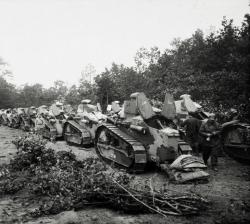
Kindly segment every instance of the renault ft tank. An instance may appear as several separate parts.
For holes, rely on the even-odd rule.
[[[91,100],[82,100],[80,105],[78,107],[77,113],[74,117],[73,115],[69,117],[65,123],[63,133],[65,141],[70,144],[83,145],[88,145],[94,143],[95,136],[96,130],[98,126],[102,121],[106,119],[106,116],[101,113],[98,109],[98,107],[91,104],[90,105]]]
[[[29,129],[30,131],[34,131],[35,127],[35,122],[37,114],[37,108],[33,106],[30,107],[25,109],[26,114],[28,118],[29,124]]]
[[[54,121],[53,117],[51,117],[47,106],[45,105],[38,107],[38,111],[37,116],[35,122],[35,131],[39,134],[46,138],[51,139],[51,140],[55,138],[56,134],[56,129],[53,125]],[[52,123],[51,121],[52,119]]]
[[[229,156],[238,161],[246,164],[250,165],[250,124],[241,122],[238,120],[232,120],[234,121],[227,122],[223,124],[222,125],[222,141],[224,150]]]
[[[64,114],[64,115],[66,118],[67,120],[71,115],[72,117],[75,113],[74,108],[69,104],[67,104],[63,106]]]
[[[120,105],[120,101],[113,101],[111,104],[107,105],[107,109],[106,110],[109,116],[110,114],[111,116],[120,112],[122,108]]]
[[[19,118],[20,128],[25,131],[34,131],[35,129],[35,122],[37,113],[37,109],[33,106],[32,107],[26,108],[18,108],[18,114]]]
[[[15,108],[12,109],[11,108],[9,113],[7,113],[8,125],[10,127],[14,128],[18,128],[19,126],[19,117],[17,111],[17,109]]]
[[[28,116],[26,112],[28,108],[18,108],[17,111],[18,116],[19,120],[19,126],[22,130],[27,131],[31,130],[30,129],[30,124]]]
[[[184,94],[180,96],[180,100],[175,101],[176,112],[178,117],[182,119],[183,117],[183,119],[187,118],[188,115],[191,115],[196,118],[200,120],[203,120],[208,118],[209,114],[202,109],[202,106],[197,103],[193,101],[192,102],[191,96],[187,94]]]
[[[63,105],[62,103],[58,102],[55,103],[51,105],[49,112],[49,120],[50,126],[46,129],[49,130],[49,134],[50,138],[54,139],[63,137],[63,129],[66,118],[64,114]],[[46,134],[47,136],[47,133]]]
[[[12,125],[12,117],[13,119],[12,109],[9,108],[5,110],[1,110],[1,123],[4,125],[11,127]]]
[[[178,154],[185,151],[191,151],[190,145],[180,139],[179,133],[175,125],[172,120],[175,116],[173,106],[174,108],[174,100],[168,95],[166,95],[164,106],[161,114],[156,114],[149,102],[144,93],[132,93],[129,101],[125,101],[122,109],[117,116],[107,118],[107,122],[101,124],[97,130],[95,140],[95,146],[97,154],[105,161],[109,163],[114,163],[134,172],[142,172],[148,164],[153,163],[159,165],[175,160]]]
[[[224,152],[228,154],[232,158],[238,161],[243,163],[250,164],[250,124],[236,119],[237,120],[230,120],[227,122],[221,124],[221,131],[220,133]],[[181,100],[175,102],[177,113],[180,117],[184,117],[188,114],[198,119],[203,120],[208,119],[209,113],[203,111],[200,105],[192,101],[190,95],[185,94],[181,96]]]
[[[2,109],[0,109],[0,125],[3,124],[2,114],[4,113],[4,110]]]
[[[6,115],[7,110],[3,109],[1,109],[0,112],[0,124],[5,125],[7,125],[8,120],[7,119],[7,113]]]

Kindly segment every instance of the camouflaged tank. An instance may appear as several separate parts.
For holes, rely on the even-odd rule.
[[[102,123],[106,118],[106,116],[102,114],[98,106],[92,105],[90,100],[85,99],[87,100],[82,100],[80,105],[78,107],[76,115],[71,114],[65,123],[63,131],[63,135],[66,142],[70,144],[73,144],[81,146],[93,144],[94,142],[96,130],[100,123]]]
[[[180,153],[189,152],[191,151],[190,145],[180,139],[179,133],[173,120],[175,116],[175,107],[173,99],[171,95],[167,94],[165,98],[163,109],[160,114],[155,113],[149,101],[144,94],[138,92],[131,94],[130,99],[124,102],[123,107],[119,113],[108,117],[106,122],[101,123],[96,131],[95,142],[96,153],[105,161],[109,163],[114,163],[134,172],[143,172],[148,164],[153,163],[159,166],[164,163],[173,161]]]
[[[19,128],[25,131],[29,131],[30,127],[29,120],[26,112],[27,110],[27,108],[19,108],[18,107],[17,112],[19,119]]]
[[[35,127],[36,131],[44,137],[49,139],[54,140],[63,136],[63,129],[66,119],[64,115],[63,105],[59,102],[52,104],[52,105],[49,109],[48,107],[44,105],[38,108],[38,112],[36,120]]]

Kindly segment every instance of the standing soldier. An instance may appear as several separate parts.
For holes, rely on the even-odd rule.
[[[219,132],[220,134],[220,128],[219,124],[215,121],[215,115],[213,114],[211,115],[210,115],[208,119],[203,123],[202,124],[200,128],[200,134],[202,138],[202,151],[204,163],[207,165],[207,163],[210,156],[211,158],[211,166],[213,170],[217,171],[218,155],[218,151],[221,146]]]
[[[199,132],[202,121],[196,118],[189,116],[183,123],[182,125],[184,128],[186,132],[186,139],[185,139],[189,144],[191,147],[194,154],[194,155],[198,155],[199,153]]]

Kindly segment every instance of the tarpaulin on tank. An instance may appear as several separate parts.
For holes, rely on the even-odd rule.
[[[39,114],[44,113],[44,114],[48,113],[48,110],[46,106],[42,106],[38,108],[38,112]]]
[[[102,112],[102,109],[100,103],[97,103],[96,106],[98,111]]]
[[[54,116],[57,116],[61,114],[61,112],[63,112],[62,108],[61,107],[56,105],[57,104],[53,104],[50,109]]]
[[[199,109],[197,107],[191,99],[190,95],[186,94],[185,94],[180,97],[183,101],[183,104],[182,104],[184,108],[187,108],[185,109],[189,112],[195,112]]]
[[[124,112],[125,114],[136,115],[138,114],[138,111],[136,105],[136,101],[134,100],[126,101],[128,100],[124,101],[124,107],[123,105],[124,109]]]
[[[120,105],[118,105],[120,104],[116,102],[114,101],[113,101],[111,107],[112,107],[112,111],[115,113],[118,113],[121,109]]]
[[[72,113],[73,111],[73,107],[69,104],[63,106],[65,107],[63,108],[66,113]]]
[[[25,112],[29,115],[33,115],[37,113],[37,109],[35,107],[31,107],[29,108],[24,108],[26,109]]]
[[[96,111],[97,111],[97,110],[96,106],[89,104],[80,104],[78,107],[78,108],[77,112],[80,113],[86,112],[89,113]]]
[[[162,115],[169,119],[174,119],[176,115],[176,109],[174,100],[173,95],[172,95],[168,93],[166,93],[163,107],[162,111]]]
[[[18,108],[17,111],[18,114],[24,114],[25,112],[24,108]]]
[[[139,111],[139,112],[144,119],[148,119],[154,116],[155,114],[155,112],[154,112],[152,107],[149,101],[146,97],[144,93],[139,93],[137,96],[136,100],[137,102],[137,107]]]
[[[28,114],[29,114],[29,108],[24,108],[25,113]]]

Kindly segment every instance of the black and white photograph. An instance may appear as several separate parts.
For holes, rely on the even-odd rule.
[[[0,0],[0,224],[200,224],[248,224],[250,220],[250,0]]]

